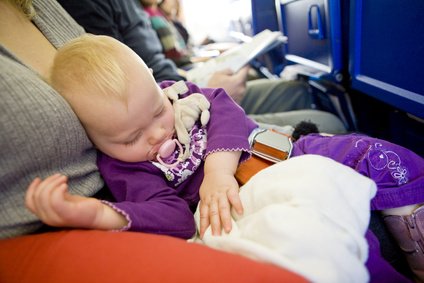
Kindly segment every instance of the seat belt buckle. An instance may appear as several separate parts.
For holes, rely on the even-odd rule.
[[[252,154],[269,161],[275,163],[286,160],[290,157],[293,146],[292,142],[289,136],[286,135],[273,130],[265,130],[261,131],[258,131],[253,138],[252,145]]]

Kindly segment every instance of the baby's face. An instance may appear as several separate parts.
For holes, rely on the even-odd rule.
[[[128,77],[129,85],[127,92],[127,103],[116,99],[105,99],[92,106],[91,110],[94,123],[89,123],[85,125],[87,132],[91,139],[98,149],[110,156],[117,159],[128,162],[138,162],[150,160],[155,160],[158,150],[163,143],[174,135],[174,111],[171,103],[156,83],[150,71],[143,62],[137,55],[130,53],[128,57],[128,61],[126,73]]]

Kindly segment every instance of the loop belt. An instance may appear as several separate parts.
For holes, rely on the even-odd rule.
[[[274,163],[286,160],[290,157],[292,148],[293,146],[290,137],[286,135],[273,130],[260,129],[259,131],[253,131],[252,133],[253,137],[249,139],[251,143],[252,154],[264,159],[270,161]]]
[[[275,163],[286,160],[290,157],[293,145],[289,136],[274,130],[259,129],[259,128],[253,131],[249,137],[249,141],[252,149],[252,157],[246,161],[240,164],[236,172],[235,176],[240,185],[242,185],[248,181],[252,176],[261,170]]]

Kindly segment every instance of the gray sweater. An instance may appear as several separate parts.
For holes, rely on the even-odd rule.
[[[87,196],[91,196],[101,189],[103,184],[96,165],[96,152],[86,135],[78,119],[64,99],[47,84],[29,67],[23,64],[10,52],[0,44],[0,165],[0,239],[30,233],[41,227],[42,223],[24,207],[24,197],[28,186],[33,179],[38,176],[44,178],[55,173],[59,172],[69,177],[69,187],[71,193]],[[82,34],[84,30],[53,0],[34,0],[34,6],[38,14],[33,21],[55,47],[59,47],[69,40]]]

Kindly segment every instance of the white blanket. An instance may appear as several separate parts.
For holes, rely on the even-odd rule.
[[[272,263],[293,271],[313,282],[337,283],[342,282],[369,282],[369,276],[364,264],[368,255],[368,247],[364,235],[368,227],[370,215],[370,199],[376,194],[376,186],[372,180],[361,175],[350,168],[327,158],[315,155],[303,155],[274,165],[260,172],[241,188],[240,195],[244,208],[244,214],[240,216],[233,212],[233,228],[231,232],[222,236],[211,236],[210,226],[202,240],[197,237],[194,241],[218,249],[243,255],[258,260]],[[199,225],[199,211],[194,214]]]

